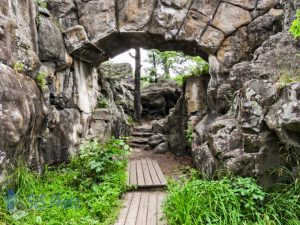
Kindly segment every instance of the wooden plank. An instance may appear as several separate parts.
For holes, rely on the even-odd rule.
[[[148,206],[147,221],[147,225],[157,225],[157,197],[155,192],[151,192],[153,193],[149,193],[149,201]]]
[[[167,183],[166,179],[161,170],[156,160],[153,160],[153,165],[159,178],[161,185],[166,185]]]
[[[147,163],[148,162],[144,159],[141,160],[142,164],[143,171],[145,182],[145,186],[153,186],[153,184],[150,174],[149,169]]]
[[[127,166],[126,177],[126,184],[129,185],[130,185],[130,174],[131,162],[129,161]]]
[[[116,221],[115,225],[124,225],[126,220],[127,216],[131,203],[133,195],[133,193],[129,193],[125,195],[124,201],[124,205],[119,215],[117,222]]]
[[[152,181],[154,186],[160,186],[161,184],[161,183],[158,177],[154,167],[153,164],[152,160],[148,158],[146,159],[150,174]]]
[[[147,192],[143,192],[141,195],[141,199],[138,213],[136,223],[136,225],[147,225],[147,215],[148,207],[149,193]]]
[[[136,165],[136,161],[134,160],[135,161],[131,161],[130,166],[130,185],[134,185],[137,186],[138,182],[137,181],[137,174]]]
[[[137,160],[136,162],[137,178],[138,187],[144,187],[145,185],[145,181],[144,177],[143,170],[141,162],[141,160]]]
[[[136,223],[137,215],[139,207],[141,197],[141,193],[139,192],[137,192],[133,194],[133,196],[129,210],[127,216],[126,220],[125,225],[135,225]]]
[[[167,224],[165,220],[162,220],[163,216],[163,211],[162,207],[163,205],[163,201],[165,197],[165,193],[161,192],[158,192],[157,195],[157,222],[158,225],[165,225]]]

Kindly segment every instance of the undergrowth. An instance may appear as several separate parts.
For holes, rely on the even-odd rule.
[[[76,224],[88,225],[97,224],[109,224],[113,223],[117,216],[120,205],[120,195],[125,192],[127,187],[125,183],[126,177],[127,154],[129,150],[129,146],[122,140],[118,139],[112,139],[105,144],[101,144],[96,141],[87,142],[81,146],[79,156],[71,160],[70,164],[61,166],[54,168],[48,168],[42,176],[30,171],[25,166],[19,166],[12,175],[8,176],[5,183],[2,186],[2,196],[0,199],[0,225],[32,225],[36,224],[59,225],[63,224],[67,225]]]
[[[168,186],[168,196],[164,204],[164,212],[169,225],[208,225],[206,224],[215,225],[300,225],[300,183],[297,179],[293,184],[280,186],[269,192],[263,191],[261,187],[256,184],[255,180],[251,178],[231,177],[225,177],[219,180],[213,180],[197,179],[193,178],[179,182],[170,182]]]

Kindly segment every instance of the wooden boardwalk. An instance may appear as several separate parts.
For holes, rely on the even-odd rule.
[[[128,167],[128,184],[131,185],[135,186],[138,188],[151,188],[162,187],[166,186],[167,181],[160,168],[156,160],[154,160],[147,158],[148,159],[134,160],[130,161]]]
[[[161,206],[166,193],[162,192],[132,192],[126,194],[125,199],[124,206],[120,213],[119,218],[115,225],[166,225],[166,223],[161,220],[163,216]]]

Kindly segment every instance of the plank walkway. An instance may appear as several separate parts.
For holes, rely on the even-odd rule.
[[[114,225],[166,225],[167,223],[161,219],[163,215],[161,207],[165,194],[164,192],[131,192],[126,194],[125,199],[124,206],[120,213],[118,220]]]
[[[132,185],[137,187],[138,188],[153,188],[162,187],[166,186],[167,182],[165,177],[162,172],[156,160],[152,160],[152,159],[147,158],[145,159],[137,160],[133,160],[129,162],[128,169],[128,182],[127,180],[128,185]]]

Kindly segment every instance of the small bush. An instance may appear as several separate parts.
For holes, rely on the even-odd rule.
[[[43,176],[39,176],[24,167],[18,167],[10,178],[10,182],[0,186],[1,193],[0,200],[0,224],[11,225],[55,224],[60,224],[64,225],[77,224],[86,225],[101,224],[106,225],[113,224],[118,214],[121,204],[120,197],[126,189],[126,177],[127,155],[129,148],[122,139],[113,139],[104,144],[94,141],[88,142],[80,146],[80,155],[75,157],[70,164],[48,169],[47,167]],[[8,211],[8,203],[10,192],[15,192],[16,202]]]
[[[186,131],[185,129],[185,134],[186,140],[189,146],[191,146],[194,138],[193,137],[193,133],[194,129],[193,126],[189,125],[187,129]]]
[[[220,180],[208,180],[190,179],[182,183],[172,182],[168,185],[168,196],[163,207],[168,224],[173,225],[204,225],[208,224],[225,225],[300,225],[300,187],[299,180],[290,185],[286,185],[283,187],[279,187],[269,193],[263,191],[261,187],[257,185],[255,181],[251,178],[232,177],[232,178],[225,177]]]
[[[294,83],[300,82],[300,76],[296,77],[293,77],[287,74],[282,74],[279,79],[278,84],[279,82],[279,89],[282,89],[288,85]]]
[[[296,18],[293,22],[291,26],[289,32],[295,37],[293,38],[297,38],[300,37],[300,10],[298,10],[296,14]]]
[[[106,98],[102,96],[102,98],[101,96],[98,100],[98,107],[101,108],[107,108],[109,104],[109,103],[107,99],[108,98]]]
[[[134,123],[134,119],[133,118],[129,116],[127,119],[127,123],[130,125],[132,125]]]
[[[44,91],[46,89],[47,81],[46,82],[47,73],[45,72],[39,72],[36,78],[36,80],[37,84],[42,91]]]
[[[18,61],[14,64],[13,69],[17,72],[22,72],[24,68],[25,67],[23,63],[19,61]]]

